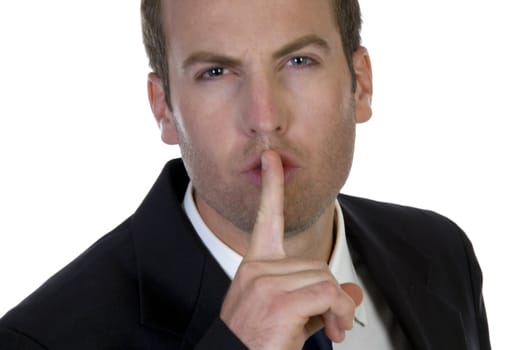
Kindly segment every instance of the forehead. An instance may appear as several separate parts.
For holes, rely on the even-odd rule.
[[[339,34],[330,0],[174,0],[165,0],[162,4],[162,21],[168,48],[170,55],[184,54],[194,50],[227,51],[232,54],[242,54],[243,51],[260,52],[267,50],[273,50],[290,41],[306,35],[317,35],[328,41],[332,39],[339,41]]]

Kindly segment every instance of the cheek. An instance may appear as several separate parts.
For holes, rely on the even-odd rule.
[[[174,111],[181,153],[187,164],[190,165],[208,168],[217,167],[221,164],[226,164],[230,153],[233,148],[233,143],[235,139],[230,126],[229,116],[232,113],[226,109],[224,105],[213,103],[212,99],[195,98],[195,95],[187,94],[182,96]]]
[[[350,86],[347,88],[341,81],[335,80],[317,84],[301,90],[301,96],[296,98],[296,105],[298,109],[295,113],[299,123],[303,123],[313,138],[320,137],[327,138],[332,136],[330,134],[343,132],[342,128],[347,129],[353,124],[352,95]]]
[[[319,87],[316,93],[310,96],[308,101],[314,101],[303,111],[308,115],[309,137],[313,145],[317,148],[312,150],[320,156],[319,162],[326,165],[319,167],[326,170],[328,163],[335,176],[346,178],[351,165],[354,151],[355,127],[352,94],[350,83],[347,87],[344,82],[336,80],[330,84],[326,84],[323,88]]]
[[[216,127],[215,123],[217,122],[218,116],[221,112],[221,107],[212,98],[208,98],[199,93],[188,84],[183,84],[174,88],[174,95],[177,96],[176,102],[174,105],[174,114],[180,130],[186,140],[192,144],[199,143],[209,140],[208,134]]]

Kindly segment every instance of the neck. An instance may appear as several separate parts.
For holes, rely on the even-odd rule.
[[[316,222],[304,231],[285,237],[284,247],[288,257],[293,257],[316,260],[321,260],[328,263],[332,252],[333,244],[335,233],[335,206],[332,202],[323,212]],[[238,228],[202,200],[199,195],[194,193],[194,199],[198,210],[203,220],[214,234],[224,243],[240,255],[245,257],[249,244],[250,238],[250,234]]]

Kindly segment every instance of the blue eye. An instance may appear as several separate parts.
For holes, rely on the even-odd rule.
[[[288,63],[291,65],[295,66],[299,66],[308,65],[313,63],[313,61],[311,58],[303,56],[297,56],[299,57],[294,57],[291,59],[290,59]]]
[[[199,74],[200,75],[196,78],[199,80],[214,80],[228,73],[229,71],[228,69],[223,67],[218,66],[209,69]]]
[[[220,67],[215,67],[206,71],[204,75],[211,78],[220,76],[224,74],[224,68]]]

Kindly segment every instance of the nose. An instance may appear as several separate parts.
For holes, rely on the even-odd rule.
[[[271,77],[263,77],[260,75],[246,81],[245,87],[241,93],[243,101],[244,108],[242,108],[241,119],[242,128],[247,135],[251,137],[268,136],[276,136],[286,133],[290,122],[290,114],[286,102],[286,90],[280,86],[279,82]]]

